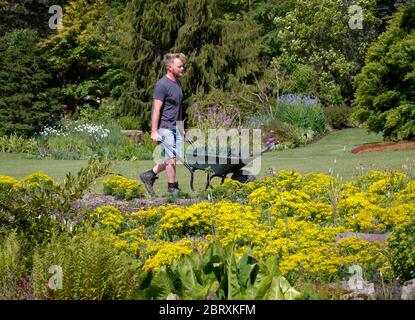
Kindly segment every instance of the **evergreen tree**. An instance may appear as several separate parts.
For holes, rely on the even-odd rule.
[[[144,1],[134,0],[127,8],[128,15],[127,22],[132,26],[129,32],[130,36],[125,43],[128,63],[126,68],[132,72],[131,85],[122,97],[123,112],[142,116],[142,128],[149,128],[152,95],[156,81],[166,72],[163,63],[163,55],[168,52],[182,52],[187,55],[186,74],[182,80],[187,104],[194,102],[196,98],[202,103],[204,96],[218,91],[225,91],[233,102],[241,107],[242,101],[238,101],[241,85],[251,85],[261,73],[261,64],[260,57],[261,47],[259,43],[260,28],[254,20],[245,15],[243,5],[238,1],[201,0],[187,1],[180,0],[166,1]],[[251,105],[241,108],[248,112],[254,112]]]
[[[28,136],[39,131],[46,125],[54,125],[59,119],[63,109],[57,104],[54,98],[55,94],[53,90],[48,90],[50,77],[47,73],[44,62],[37,45],[38,37],[36,32],[32,30],[16,30],[5,34],[0,40],[0,134],[10,134],[15,133]]]
[[[395,14],[388,28],[370,48],[366,57],[366,64],[362,70],[361,74],[356,77],[356,103],[358,108],[354,114],[355,118],[362,123],[366,123],[370,131],[381,133],[387,139],[415,139],[415,5],[410,5]]]
[[[67,112],[73,113],[81,105],[87,101],[95,107],[99,107],[99,103],[103,97],[112,96],[116,97],[120,95],[120,86],[125,81],[125,77],[119,67],[119,63],[114,54],[119,41],[119,31],[118,26],[123,6],[122,1],[92,0],[70,0],[64,8],[63,25],[57,32],[42,42],[42,49],[47,57],[51,72],[54,76],[55,85],[61,93],[61,102],[66,105]]]
[[[394,12],[395,12],[399,9],[401,5],[413,3],[415,2],[414,0],[378,0],[377,2],[377,6],[376,10],[377,16],[381,18],[383,21],[382,28],[383,32],[384,30],[387,26],[387,20],[389,20]]]
[[[49,12],[49,7],[53,5],[59,5],[63,6],[68,0],[56,0],[52,1],[48,0],[0,0],[0,36],[4,35],[7,32],[17,29],[23,29],[25,28],[37,30],[40,36],[43,37],[52,32],[48,23],[51,16]]]

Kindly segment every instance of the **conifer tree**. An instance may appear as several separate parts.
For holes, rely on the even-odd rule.
[[[357,109],[353,116],[360,122],[367,124],[370,131],[383,134],[386,139],[415,139],[415,5],[410,5],[395,14],[388,29],[371,46],[366,57],[366,64],[362,70],[361,74],[356,77],[356,99]]]
[[[41,55],[37,45],[38,35],[34,30],[17,30],[7,33],[2,37],[0,37],[0,134],[4,134],[8,135],[14,133],[29,136],[39,131],[46,125],[54,125],[62,113],[62,109],[54,98],[56,92],[48,89],[50,82],[50,77],[46,71],[45,62]]]
[[[131,85],[122,97],[123,112],[141,116],[143,128],[148,128],[151,114],[151,96],[156,82],[165,72],[162,60],[164,54],[168,52],[183,52],[188,57],[186,74],[182,80],[187,104],[194,102],[194,98],[203,99],[203,96],[218,90],[228,92],[236,104],[239,92],[230,92],[231,90],[240,89],[240,85],[248,85],[253,83],[261,71],[260,51],[259,40],[260,28],[254,20],[245,15],[240,2],[235,5],[235,1],[203,0],[185,1],[181,0],[163,1],[144,1],[134,0],[127,7],[127,22],[132,26],[129,32],[129,37],[125,43],[126,51],[127,69],[132,73]],[[251,108],[246,107],[246,112]]]
[[[52,32],[49,26],[48,22],[51,15],[49,12],[49,7],[53,5],[59,5],[63,6],[68,0],[52,0],[54,1],[46,0],[0,0],[0,36],[1,36],[10,31],[17,29],[25,29],[25,28],[37,30],[41,38]]]
[[[118,23],[123,4],[116,2],[111,6],[112,1],[106,0],[70,0],[63,10],[63,26],[42,42],[42,49],[46,56],[52,73],[54,77],[55,85],[60,90],[62,103],[66,105],[67,112],[73,112],[86,101],[95,107],[99,107],[99,103],[103,97],[113,96],[117,97],[119,93],[119,87],[125,80],[115,55],[119,37]]]

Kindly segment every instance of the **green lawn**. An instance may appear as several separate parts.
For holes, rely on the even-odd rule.
[[[290,150],[267,152],[262,158],[261,171],[258,177],[262,177],[268,174],[270,167],[277,171],[282,169],[295,170],[301,173],[312,172],[329,173],[329,168],[333,168],[336,159],[335,173],[340,175],[344,181],[351,180],[357,172],[357,166],[363,166],[366,171],[370,168],[385,169],[399,168],[410,160],[413,164],[415,160],[415,150],[408,151],[376,152],[355,155],[350,152],[354,147],[367,143],[379,142],[382,140],[381,136],[372,134],[368,135],[365,129],[347,129],[332,133],[314,144]],[[42,171],[61,182],[67,172],[75,172],[86,165],[87,161],[65,160],[42,160],[26,159],[21,155],[0,153],[0,175],[9,175],[19,179],[37,171]],[[140,172],[147,170],[153,166],[153,161],[149,160],[144,161],[120,161],[114,162],[113,171],[124,175],[129,178],[137,179]],[[178,180],[184,191],[190,191],[189,182],[189,173],[181,164],[178,168]],[[167,186],[165,175],[163,172],[155,185],[156,192],[165,193]],[[199,189],[204,187],[206,175],[198,170],[195,180],[195,187]],[[99,183],[94,190],[98,191],[102,189]]]

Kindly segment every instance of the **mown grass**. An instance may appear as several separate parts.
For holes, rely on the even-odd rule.
[[[316,143],[303,147],[289,150],[269,152],[263,155],[260,173],[256,176],[261,177],[268,175],[271,169],[276,171],[283,170],[294,170],[301,173],[316,172],[329,173],[330,168],[334,168],[335,173],[342,177],[344,181],[349,181],[362,170],[366,171],[371,168],[382,169],[399,169],[406,163],[415,162],[415,150],[405,151],[375,152],[360,154],[352,154],[351,150],[355,147],[364,144],[382,141],[382,137],[374,134],[367,134],[366,129],[354,129],[336,131],[326,136]],[[19,179],[37,171],[41,171],[62,182],[67,172],[76,173],[80,168],[85,166],[88,161],[78,160],[44,160],[26,159],[23,155],[0,153],[0,175],[9,175]],[[154,164],[152,160],[143,160],[139,161],[113,161],[113,172],[121,174],[131,179],[137,179],[140,172],[150,169]],[[190,192],[189,182],[190,176],[187,170],[183,165],[179,165],[177,178],[184,192]],[[159,193],[165,193],[167,188],[165,173],[162,173],[155,185],[155,191]],[[195,186],[198,190],[203,189],[206,182],[206,174],[197,170],[195,178]],[[95,187],[95,191],[102,192],[102,187],[99,182]]]

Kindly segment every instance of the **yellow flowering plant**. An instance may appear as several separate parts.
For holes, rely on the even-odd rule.
[[[130,200],[130,199],[143,197],[145,194],[145,190],[143,185],[136,180],[131,180],[119,175],[113,175],[103,180],[104,194],[109,195],[113,195],[117,199],[125,199]]]
[[[251,182],[244,184],[230,178],[226,178],[223,183],[217,183],[213,184],[212,190],[202,192],[202,198],[207,198],[208,194],[211,196],[214,201],[220,201],[225,199],[228,200],[243,203],[245,203],[247,198],[250,193],[254,188],[254,184]]]
[[[54,181],[51,177],[46,174],[42,172],[36,172],[32,174],[20,180],[19,179],[18,187],[26,192],[31,194],[36,193],[51,194],[59,192],[60,185]]]
[[[158,242],[152,242],[148,244],[147,248],[146,253],[149,257],[145,262],[144,266],[144,270],[156,270],[163,266],[169,266],[175,261],[179,260],[182,256],[192,254],[192,242],[188,239],[182,239],[176,242],[166,242],[162,241]]]
[[[0,179],[0,192],[7,192],[17,188],[19,188],[20,184],[19,181],[12,177],[8,176],[2,176],[1,174]]]
[[[122,217],[125,228],[122,233],[114,230],[117,247],[140,257],[148,270],[156,270],[172,264],[193,252],[203,253],[211,242],[217,242],[224,246],[234,245],[234,253],[237,258],[242,256],[247,248],[251,248],[254,256],[263,259],[279,256],[281,274],[291,279],[302,278],[329,281],[338,280],[348,276],[348,266],[355,264],[361,266],[369,279],[381,271],[385,277],[390,275],[391,267],[387,258],[389,250],[381,244],[353,238],[346,238],[336,242],[336,235],[346,232],[358,232],[381,233],[389,232],[408,221],[415,209],[414,181],[407,181],[407,177],[401,173],[379,172],[370,173],[364,177],[345,184],[332,176],[321,174],[300,174],[290,171],[283,171],[274,176],[244,184],[226,178],[224,185],[215,185],[211,193],[217,192],[212,201],[183,206],[171,204],[130,213]],[[408,183],[402,186],[403,180]]]
[[[415,278],[415,212],[412,212],[411,216],[407,222],[400,225],[393,231],[391,237],[386,241],[390,252],[390,261],[395,275],[396,275],[400,282],[403,282]]]
[[[105,228],[109,228],[116,232],[120,231],[122,225],[124,220],[122,212],[119,209],[112,206],[102,206],[95,209],[89,218],[96,223]]]

